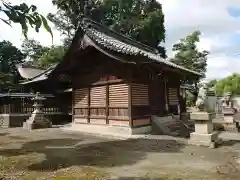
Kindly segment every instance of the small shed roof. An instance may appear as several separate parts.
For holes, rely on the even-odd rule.
[[[17,69],[22,78],[27,79],[29,79],[33,78],[46,70],[38,68],[37,68],[29,64],[19,64],[17,67]]]
[[[20,83],[21,84],[27,84],[35,82],[42,81],[47,79],[49,74],[51,73],[56,66],[57,65],[53,65],[47,69],[43,71],[42,71],[33,77],[28,79],[28,80],[25,81]]]

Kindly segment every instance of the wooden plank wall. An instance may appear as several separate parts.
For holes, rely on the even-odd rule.
[[[128,105],[128,84],[112,84],[114,85],[109,85],[109,123],[110,125],[129,126],[129,122]]]
[[[169,88],[168,91],[168,95],[169,105],[172,106],[173,105],[174,106],[179,104],[179,102],[177,88]]]
[[[123,83],[118,83],[116,84],[111,84],[99,85],[92,87],[80,89],[75,89],[73,94],[74,104],[73,121],[76,123],[83,123],[98,124],[107,125],[105,124],[120,126],[129,126],[128,102],[128,85]]]
[[[88,105],[89,95],[88,88],[84,88],[82,89],[74,89],[73,92],[73,114],[74,122],[77,123],[87,123],[88,121]]]
[[[147,126],[151,124],[150,112],[149,101],[149,89],[148,85],[142,84],[133,83],[130,87],[131,87],[132,105],[132,127],[134,128],[143,126]]]
[[[158,81],[151,83],[149,87],[149,98],[151,111],[151,115],[154,115],[162,117],[163,116],[166,114],[165,105],[166,98],[165,97],[165,87],[164,82],[161,82]]]
[[[179,107],[180,103],[179,98],[179,89],[176,87],[169,87],[168,90],[168,97],[169,111],[170,113],[177,114],[179,113]]]

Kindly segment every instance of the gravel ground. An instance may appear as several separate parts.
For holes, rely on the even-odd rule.
[[[203,147],[189,146],[185,144],[186,140],[164,136],[147,136],[146,138],[132,139],[123,139],[99,137],[78,133],[70,133],[64,132],[57,128],[31,131],[24,130],[21,128],[15,128],[11,129],[1,129],[0,134],[0,175],[5,179],[21,179],[26,180],[43,179],[52,180],[50,179],[61,180],[95,180],[93,179],[115,180],[200,180],[204,179],[209,180],[237,180],[240,176],[239,158],[240,148],[240,134],[229,133],[221,134],[221,137],[226,137],[222,146],[216,149],[212,149]]]

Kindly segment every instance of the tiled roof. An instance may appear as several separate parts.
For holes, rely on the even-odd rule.
[[[124,36],[113,31],[89,19],[84,19],[82,23],[81,28],[88,37],[93,41],[99,45],[103,46],[103,47],[113,51],[123,53],[127,55],[138,55],[146,57],[150,60],[153,61],[165,64],[168,66],[192,73],[200,76],[204,75],[202,74],[175,64],[169,61],[164,59],[158,54],[156,50],[152,48],[140,43],[128,38],[128,37]]]

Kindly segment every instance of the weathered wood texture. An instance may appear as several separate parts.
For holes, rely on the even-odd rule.
[[[74,107],[73,105],[74,110],[73,121],[76,123],[85,123],[107,125],[105,124],[120,126],[129,126],[128,99],[128,85],[124,83],[117,83],[112,85],[110,81],[104,84],[102,83],[99,85],[93,85],[95,86],[79,89],[75,89],[74,92]],[[106,81],[106,79],[102,79],[97,82],[101,82]]]
[[[140,84],[133,83],[132,86],[132,103],[133,107],[135,105],[139,105],[144,106],[144,105],[148,106],[149,105],[148,90],[148,85]]]
[[[174,106],[179,104],[178,94],[177,90],[178,92],[177,88],[169,88],[168,90],[169,104],[170,106]]]
[[[147,84],[143,84],[133,83],[132,82],[131,86],[132,108],[131,106],[132,113],[131,111],[132,119],[132,124],[133,128],[136,127],[146,126],[151,124],[151,120],[150,116],[151,116],[150,110],[149,95],[149,87]]]
[[[179,110],[180,106],[180,81],[173,80],[168,83],[168,99],[169,109],[169,113],[178,114],[180,109]]]
[[[149,98],[151,111],[151,115],[162,116],[164,116],[166,112],[165,107],[165,100],[166,102],[164,84],[163,82],[154,82],[150,84],[149,89]]]
[[[113,85],[109,85],[109,107],[128,107],[128,85],[126,84],[117,84]]]
[[[106,105],[106,86],[101,86],[97,87],[92,87],[90,91],[90,106],[93,107],[105,107]]]

